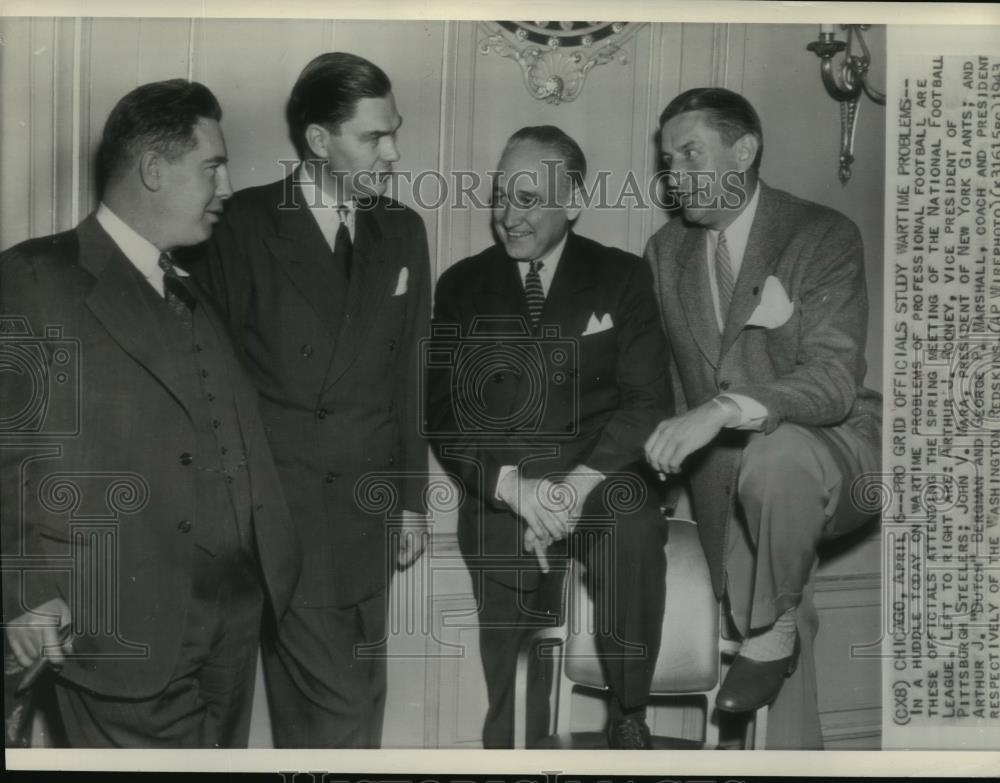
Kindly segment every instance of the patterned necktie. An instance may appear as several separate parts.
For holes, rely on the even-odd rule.
[[[545,295],[539,272],[544,262],[538,260],[529,262],[529,269],[525,281],[525,292],[532,331],[537,327],[544,305]]]
[[[353,245],[348,226],[348,222],[349,210],[347,206],[342,205],[337,208],[340,224],[337,231],[335,239],[335,253],[340,253],[343,260],[343,266],[347,279],[350,279],[353,250]]]
[[[724,233],[720,232],[718,238],[715,256],[715,266],[721,316],[724,324],[727,318],[733,294],[735,282],[729,253]]]
[[[166,303],[171,310],[184,324],[190,328],[193,322],[191,308],[192,310],[191,296],[182,282],[168,253],[162,253],[158,260],[158,265],[164,273],[164,298]]]

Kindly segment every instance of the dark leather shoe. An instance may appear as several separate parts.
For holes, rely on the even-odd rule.
[[[614,750],[651,750],[652,746],[650,731],[644,718],[622,718],[610,721],[607,731],[608,743],[610,748]]]
[[[740,713],[754,711],[773,702],[778,694],[786,677],[790,676],[796,670],[800,649],[799,637],[796,635],[793,652],[790,656],[772,661],[760,662],[737,655],[717,695],[716,704],[720,710],[731,713]]]

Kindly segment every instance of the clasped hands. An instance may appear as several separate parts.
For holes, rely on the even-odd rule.
[[[521,476],[517,470],[511,470],[502,478],[497,488],[497,495],[526,525],[523,538],[525,549],[535,553],[543,573],[547,573],[549,568],[545,551],[550,544],[569,535],[582,514],[582,509],[588,495],[604,478],[603,474],[579,465],[562,480],[556,481],[549,478],[532,479]]]

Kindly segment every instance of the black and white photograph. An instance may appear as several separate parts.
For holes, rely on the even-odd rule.
[[[3,575],[5,749],[8,768],[46,769],[71,748],[87,769],[120,769],[118,749],[157,751],[153,769],[341,769],[344,762],[386,772],[372,751],[452,751],[427,769],[546,769],[656,772],[725,749],[751,765],[767,751],[829,751],[800,770],[883,750],[995,751],[1000,723],[1000,308],[1000,29],[987,5],[954,45],[946,30],[845,4],[814,4],[807,18],[739,16],[731,3],[689,14],[591,2],[546,4],[556,21],[506,21],[496,6],[436,14],[394,2],[392,18],[309,3],[283,10],[210,3],[38,11],[0,2],[0,553]],[[969,755],[967,774],[985,774],[997,755]],[[627,21],[570,21],[603,12]],[[419,752],[392,768],[417,769]]]

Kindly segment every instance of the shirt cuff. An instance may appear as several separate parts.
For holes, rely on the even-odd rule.
[[[724,394],[714,399],[719,402],[723,399],[733,402],[738,407],[740,419],[729,427],[733,429],[763,431],[768,417],[768,411],[761,403],[747,396],[736,394]]]
[[[494,499],[503,503],[503,499],[499,496],[499,487],[506,476],[512,471],[516,471],[517,466],[513,465],[504,465],[499,468],[497,481],[494,494]]]

